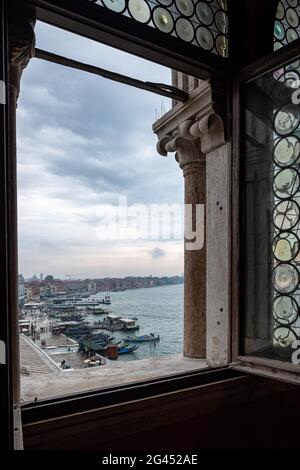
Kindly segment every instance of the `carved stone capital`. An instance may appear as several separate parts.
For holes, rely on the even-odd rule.
[[[202,84],[190,94],[190,99],[184,104],[179,103],[154,124],[153,129],[158,137],[157,152],[165,157],[171,152],[176,152],[176,158],[181,168],[190,163],[203,161],[207,153],[219,147],[225,143],[224,128],[222,119],[213,109],[211,88],[208,82],[202,82]]]
[[[176,152],[176,158],[181,168],[190,163],[203,160],[206,154],[219,147],[225,143],[223,124],[222,119],[216,114],[213,113],[200,119],[188,120],[178,125],[177,129],[171,134],[163,136],[157,143],[157,152],[163,156],[167,156],[169,152]]]
[[[179,165],[183,169],[186,165],[190,165],[194,163],[204,161],[206,156],[201,152],[201,147],[199,139],[190,139],[179,135],[177,136],[167,136],[157,143],[157,147],[158,153],[166,157],[169,152],[176,152],[175,158]]]

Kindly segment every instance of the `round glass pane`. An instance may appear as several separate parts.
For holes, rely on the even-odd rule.
[[[278,5],[276,14],[276,18],[281,20],[282,19],[284,18],[285,14],[285,10],[283,4],[280,2]]]
[[[293,330],[287,327],[280,326],[273,331],[273,346],[276,353],[277,354],[282,357],[290,357],[292,352],[292,347],[293,343],[297,340],[297,336]]]
[[[274,210],[273,216],[273,220],[275,227],[279,230],[291,230],[299,221],[300,210],[298,204],[292,200],[283,201],[278,204]]]
[[[176,23],[176,32],[178,36],[178,37],[187,42],[191,42],[194,38],[194,29],[191,23],[191,22],[184,18],[179,18]]]
[[[277,42],[274,43],[274,51],[276,51],[283,47],[283,44],[277,41]]]
[[[279,77],[279,81],[283,82],[285,85],[289,87],[294,89],[298,89],[300,84],[300,77],[299,73],[295,70],[288,70]]]
[[[151,15],[149,6],[148,5],[145,0],[129,0],[128,7],[130,13],[133,18],[138,21],[143,23],[147,23],[150,19]]]
[[[102,1],[104,5],[105,6],[111,10],[115,11],[116,12],[122,12],[125,8],[125,0],[102,0]]]
[[[216,49],[219,55],[223,57],[227,57],[228,49],[228,41],[226,37],[222,35],[219,35],[216,40]]]
[[[196,32],[196,37],[198,42],[200,46],[201,47],[206,50],[210,50],[213,48],[214,44],[214,39],[212,34],[207,28],[203,27],[199,27]]]
[[[286,12],[286,17],[287,21],[291,27],[296,28],[298,27],[299,23],[299,18],[297,12],[292,8],[288,8]]]
[[[293,292],[297,288],[299,281],[299,276],[298,271],[293,265],[287,264],[280,264],[275,268],[274,273],[274,288],[280,293],[284,293],[288,294]]]
[[[291,136],[280,139],[277,143],[274,150],[274,160],[277,165],[282,166],[287,166],[291,165],[296,162],[299,156],[300,152],[300,144],[299,139],[294,136]]]
[[[300,61],[298,60],[292,63],[287,65],[286,68],[288,70],[297,70],[300,66]]]
[[[173,27],[173,19],[169,12],[165,9],[160,7],[154,9],[153,16],[153,20],[156,27],[162,31],[166,33],[170,33],[172,31]]]
[[[275,38],[279,40],[283,40],[285,36],[285,30],[284,26],[280,21],[276,20],[275,21],[274,28],[274,32]]]
[[[196,6],[196,13],[201,23],[207,26],[212,24],[213,22],[213,12],[210,6],[203,2],[199,2]]]
[[[284,232],[277,236],[273,244],[273,250],[274,256],[277,260],[281,262],[285,262],[292,261],[297,255],[299,251],[299,240],[297,236],[293,233],[289,232],[290,233]]]
[[[194,11],[194,5],[192,1],[193,0],[175,0],[176,6],[178,10],[182,15],[187,16],[189,17],[193,15]]]
[[[289,43],[290,43],[298,39],[298,35],[296,31],[297,30],[295,30],[291,28],[289,28],[286,32],[286,38]]]
[[[292,7],[296,7],[298,4],[298,0],[287,0],[287,3]]]
[[[293,132],[298,126],[300,122],[300,117],[299,108],[294,105],[287,105],[280,109],[276,114],[274,121],[274,128],[278,135],[284,136],[289,134]]]
[[[292,168],[288,168],[282,170],[278,172],[274,180],[274,191],[277,197],[283,199],[290,198],[295,195],[299,188],[299,176],[297,172]]]
[[[227,32],[227,17],[226,13],[222,11],[218,11],[215,16],[215,23],[218,29],[221,33],[226,34]]]
[[[298,308],[297,304],[293,298],[289,296],[279,296],[274,300],[273,307],[273,315],[275,320],[282,325],[289,325],[293,324],[296,320],[298,316]]]

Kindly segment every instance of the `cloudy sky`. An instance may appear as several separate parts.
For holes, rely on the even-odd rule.
[[[142,234],[144,239],[132,240],[116,240],[111,237],[101,237],[101,228],[107,228],[107,209],[112,215],[116,212],[120,196],[127,196],[128,206],[135,204],[181,204],[183,200],[183,176],[173,157],[165,158],[158,155],[155,148],[156,138],[152,132],[152,124],[158,115],[169,109],[169,100],[159,96],[41,60],[33,59],[23,75],[17,115],[18,122],[18,190],[19,232],[19,271],[28,277],[35,273],[52,274],[64,278],[66,274],[72,274],[76,277],[94,277],[140,275],[167,275],[180,274],[183,270],[183,240],[154,240],[147,237],[147,227],[143,226],[138,235]],[[37,47],[144,80],[170,83],[170,73],[168,69],[40,23],[36,26]]]

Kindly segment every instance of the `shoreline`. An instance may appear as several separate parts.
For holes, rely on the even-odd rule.
[[[153,289],[163,287],[180,286],[184,286],[184,282],[176,284],[171,284],[152,286],[135,287],[126,289],[115,290],[111,290],[99,291],[94,294],[89,294],[91,295],[95,295],[101,293],[114,293],[132,291],[144,289],[148,289],[146,290]]]

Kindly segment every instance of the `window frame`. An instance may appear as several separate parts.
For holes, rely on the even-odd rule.
[[[88,2],[88,0],[50,0],[24,0],[36,9],[36,16],[38,20],[97,41],[143,58],[180,71],[196,77],[206,79],[214,75],[223,75],[229,73],[229,60],[195,46],[187,44],[167,34],[161,32],[154,28],[149,27],[132,20],[123,15],[112,12],[105,8],[101,8]]]
[[[75,413],[83,413],[93,409],[104,408],[137,401],[154,397],[162,396],[169,393],[179,392],[230,380],[238,380],[246,376],[244,373],[225,366],[212,369],[206,369],[163,377],[120,385],[78,393],[70,394],[64,396],[54,397],[36,402],[28,403],[22,405],[22,421],[23,425],[30,424],[40,421],[44,421],[57,418]]]
[[[4,363],[0,363],[0,409],[1,414],[0,427],[3,438],[2,444],[6,449],[14,449],[13,418],[13,361],[11,349],[11,343],[12,333],[10,315],[9,295],[8,295],[10,283],[9,269],[10,263],[14,258],[9,248],[8,232],[9,194],[9,178],[7,168],[7,164],[9,152],[9,137],[8,133],[9,125],[8,94],[8,42],[7,19],[7,8],[5,0],[0,0],[0,11],[1,15],[0,24],[0,51],[1,57],[0,78],[1,82],[3,103],[0,103],[0,149],[1,154],[0,165],[0,217],[2,222],[0,228],[0,254],[1,258],[0,269],[0,288],[2,295],[2,305],[0,319],[1,342],[5,349],[5,354]]]
[[[104,9],[99,17],[93,19],[85,17],[87,0],[79,0],[75,3],[71,0],[54,0],[50,1],[38,0],[25,0],[25,3],[36,7],[36,19],[65,30],[109,45],[143,58],[203,79],[217,78],[222,79],[229,77],[229,61],[218,56],[184,44],[180,47],[175,39],[176,51],[170,49],[175,38],[167,39],[165,34],[161,33],[153,28],[142,28],[132,22],[132,31],[128,31],[128,19],[120,15],[113,15]],[[172,391],[181,390],[194,386],[240,376],[235,372],[230,370],[228,366],[165,376],[154,379],[136,382],[119,386],[62,396],[27,404],[21,406],[23,420],[40,419],[53,415],[61,415],[67,408],[76,411],[82,409],[90,409],[102,400],[104,395],[108,398],[107,405],[111,402],[120,403],[162,394]],[[6,246],[7,256],[11,263],[15,263],[17,259],[13,247]],[[13,371],[14,359],[9,339],[7,343],[9,351],[10,359],[8,366]],[[9,226],[9,218],[16,215],[8,212],[5,216],[5,227]],[[153,43],[163,36],[165,44],[159,47]],[[9,312],[9,298],[8,296],[6,319],[10,325]],[[11,401],[13,390],[12,383],[10,382],[9,397]],[[11,328],[7,338],[11,337],[14,333]],[[5,62],[8,69],[9,64],[7,55]],[[6,149],[6,162],[9,158],[9,153]],[[0,244],[4,239],[0,231]],[[6,82],[6,89],[9,85],[9,75]],[[7,194],[13,189],[7,186]],[[4,278],[9,280],[9,276],[5,274]],[[70,11],[72,6],[76,12]],[[13,375],[14,380],[20,379]]]
[[[243,295],[241,277],[243,273],[242,244],[244,239],[243,226],[244,202],[241,198],[243,185],[242,174],[242,156],[244,123],[243,112],[244,107],[243,98],[243,86],[247,83],[284,65],[300,58],[300,38],[292,43],[276,51],[240,70],[237,77],[233,82],[233,121],[232,130],[233,152],[232,191],[232,226],[237,228],[233,230],[232,247],[232,351],[232,366],[239,370],[243,370],[249,373],[277,378],[286,381],[300,383],[300,366],[276,360],[241,354],[243,339],[243,311],[241,299]]]
[[[177,41],[151,28],[146,28],[134,23],[128,31],[128,19],[121,15],[117,16],[103,9],[98,18],[88,18],[83,14],[86,10],[83,0],[74,1],[68,0],[29,0],[25,2],[37,8],[37,19],[52,25],[123,50],[138,56],[200,78],[213,78],[230,79],[232,84],[232,140],[233,160],[231,193],[232,209],[232,250],[231,261],[232,283],[232,328],[231,333],[233,360],[233,367],[240,367],[252,361],[251,357],[239,355],[241,312],[239,307],[240,291],[239,277],[242,267],[240,255],[241,232],[240,208],[236,205],[239,198],[241,182],[239,160],[241,145],[241,84],[286,62],[300,56],[300,39],[280,50],[265,57],[241,70],[233,80],[238,69],[237,50],[234,60],[228,60],[194,47],[183,45],[179,46]],[[67,409],[78,410],[82,407],[89,410],[98,403],[104,395],[117,398],[117,403],[131,399],[135,400],[143,397],[166,393],[170,389],[176,390],[203,383],[204,379],[210,381],[223,380],[232,373],[229,366],[182,374],[101,390],[43,401],[36,404],[22,405],[22,415],[25,422],[61,415]],[[6,389],[0,392],[6,395],[1,402],[3,409],[2,419],[3,429],[6,433],[10,432],[8,439],[12,443],[12,411],[6,405],[12,403],[12,377],[13,358],[10,349],[10,339],[13,333],[10,328],[9,309],[9,299],[6,294],[5,305],[5,315],[1,315],[1,327],[5,332],[8,351],[8,359],[4,374]],[[3,261],[1,265],[3,272],[1,281],[4,292],[8,292],[10,282],[8,273],[10,262],[15,262],[15,255],[7,244],[7,229],[9,218],[7,211],[7,199],[9,192],[9,182],[3,181],[0,199],[0,212],[4,222],[0,232],[0,247]],[[0,143],[4,157],[0,170],[0,179],[6,178],[6,163],[8,159],[7,138],[8,120],[8,111],[6,106],[5,113],[1,113],[0,120],[1,134]],[[0,28],[2,46],[3,70],[5,81],[8,89],[7,72],[8,68],[6,18],[5,5],[7,0],[0,0],[0,4],[3,13]],[[253,372],[259,374],[261,365],[255,357]],[[269,370],[275,367],[271,364],[267,364]],[[162,37],[164,44],[157,45]],[[6,416],[8,408],[10,414]]]

